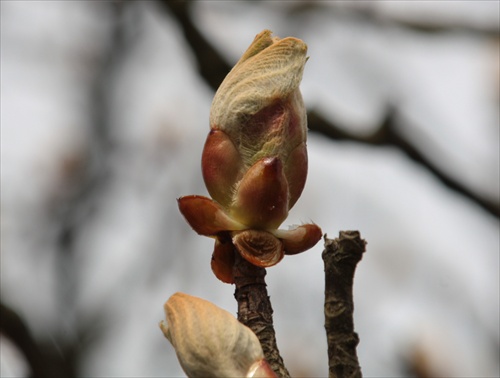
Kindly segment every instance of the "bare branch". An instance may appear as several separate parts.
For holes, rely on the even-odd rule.
[[[325,327],[327,335],[329,366],[329,378],[343,378],[348,377],[357,378],[362,377],[361,369],[358,360],[356,349],[360,339],[354,329],[353,313],[354,309],[353,294],[353,284],[354,274],[357,264],[361,259],[365,249],[366,242],[361,239],[358,231],[341,231],[338,238],[333,240],[325,238],[325,248],[322,255],[325,268],[325,303],[324,307],[325,317]]]
[[[243,324],[249,327],[257,336],[262,346],[265,358],[279,378],[290,378],[289,373],[284,365],[283,360],[278,350],[272,316],[273,312],[265,281],[266,269],[255,266],[245,260],[235,250],[234,278],[235,282],[235,295],[238,305],[238,320]]]

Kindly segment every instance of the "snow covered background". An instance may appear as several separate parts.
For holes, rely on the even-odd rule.
[[[213,240],[195,235],[178,212],[175,198],[189,194],[207,194],[200,173],[201,150],[208,131],[208,117],[213,91],[198,73],[194,55],[173,15],[157,2],[1,1],[1,301],[20,315],[51,363],[68,366],[65,374],[89,377],[183,377],[174,352],[158,328],[166,299],[178,290],[205,298],[235,314],[233,287],[219,282],[209,269]],[[416,365],[435,377],[499,377],[499,219],[462,194],[447,187],[436,176],[395,147],[332,140],[312,131],[309,136],[310,171],[305,191],[284,225],[314,221],[332,238],[341,230],[358,229],[369,245],[355,277],[355,325],[361,341],[357,351],[365,377],[397,377],[416,374],[409,367]],[[198,29],[232,65],[257,34],[266,27],[282,38],[290,35],[303,39],[309,45],[308,59],[301,88],[307,106],[354,135],[366,136],[380,127],[388,104],[398,105],[397,132],[444,172],[479,197],[499,207],[499,195],[500,3],[495,1],[389,2],[257,2],[203,1],[192,5],[191,18]],[[279,348],[292,376],[327,376],[326,340],[323,325],[323,272],[321,243],[305,254],[289,257],[268,271],[267,280],[273,306]],[[12,341],[0,334],[1,377],[26,376],[30,368]]]

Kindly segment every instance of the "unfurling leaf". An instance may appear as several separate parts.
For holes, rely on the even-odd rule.
[[[314,246],[321,237],[321,229],[315,224],[303,225],[292,231],[283,231],[278,229],[302,193],[307,178],[308,162],[306,143],[307,133],[307,122],[306,111],[299,88],[307,58],[307,46],[302,40],[291,37],[282,39],[271,36],[271,31],[265,30],[256,36],[252,43],[223,81],[216,93],[210,110],[210,129],[202,155],[202,172],[205,184],[212,199],[200,196],[185,196],[178,200],[180,211],[194,230],[203,235],[217,238],[212,261],[212,268],[217,277],[225,282],[233,283],[231,264],[234,259],[234,253],[240,253],[243,258],[255,265],[262,267],[272,266],[280,261],[284,255],[300,253]],[[230,251],[232,243],[235,251]]]

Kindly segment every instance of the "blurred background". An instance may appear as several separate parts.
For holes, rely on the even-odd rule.
[[[183,377],[173,349],[157,326],[164,316],[162,305],[177,290],[206,299],[235,314],[234,288],[217,280],[209,268],[214,241],[194,234],[177,210],[176,197],[191,194],[207,195],[200,171],[201,152],[208,130],[209,107],[216,87],[259,31],[270,28],[279,37],[294,36],[304,40],[310,49],[301,89],[309,114],[309,175],[304,193],[283,226],[313,221],[332,239],[341,230],[359,230],[368,248],[355,276],[355,326],[361,340],[357,350],[365,377],[499,377],[499,197],[500,3],[496,1],[320,1],[296,1],[108,1],[1,1],[1,377]],[[323,325],[323,269],[320,243],[307,253],[288,257],[267,272],[279,349],[292,376],[328,376],[326,341]]]

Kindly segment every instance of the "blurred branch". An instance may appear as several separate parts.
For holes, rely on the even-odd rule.
[[[26,359],[30,369],[31,377],[70,377],[75,375],[71,365],[63,362],[64,356],[57,356],[53,353],[50,353],[48,348],[41,346],[33,337],[26,323],[17,312],[3,303],[0,303],[0,332],[12,341]]]
[[[496,217],[500,217],[500,204],[484,199],[437,167],[429,158],[409,142],[398,134],[396,130],[396,125],[395,116],[398,108],[389,106],[384,120],[375,133],[363,136],[347,132],[342,128],[337,127],[327,120],[314,110],[308,112],[308,123],[311,131],[317,132],[334,140],[345,141],[351,141],[370,145],[381,146],[393,146],[404,152],[406,156],[427,169],[447,187],[464,196],[490,214]]]
[[[409,158],[423,166],[447,187],[464,196],[490,214],[498,218],[500,217],[500,204],[483,198],[452,177],[448,173],[441,169],[429,158],[398,133],[395,127],[395,114],[398,107],[389,105],[385,120],[374,134],[367,136],[362,136],[348,132],[326,119],[320,114],[314,110],[308,112],[308,126],[311,131],[317,132],[329,138],[342,141],[349,141],[372,145],[385,146],[395,146],[405,153]],[[217,50],[201,33],[191,20],[190,13],[190,8],[194,2],[190,1],[180,1],[160,0],[160,4],[171,14],[176,18],[183,31],[187,41],[197,59],[199,73],[211,87],[215,91],[229,71],[231,67]]]
[[[338,238],[332,240],[325,237],[325,248],[322,255],[325,268],[325,302],[324,306],[325,318],[325,327],[327,335],[329,367],[329,378],[336,378],[350,377],[357,378],[362,376],[356,350],[360,338],[354,330],[353,313],[354,309],[353,294],[353,280],[356,267],[365,251],[366,242],[360,238],[359,231],[341,231]]]
[[[198,64],[198,69],[201,75],[215,91],[232,67],[223,59],[219,53],[205,37],[201,33],[192,21],[189,12],[192,1],[172,0],[160,0],[161,5],[175,17],[181,26],[188,44],[192,47],[196,59]]]
[[[373,6],[370,2],[360,2],[355,9],[356,13],[374,22],[381,23],[390,23],[406,29],[413,30],[417,32],[432,34],[453,32],[464,33],[472,33],[484,36],[488,38],[498,38],[499,28],[491,24],[468,21],[466,17],[456,16],[452,17],[425,17],[421,16],[416,18],[400,16],[396,14],[384,13],[377,9],[377,5]]]
[[[272,316],[273,312],[265,281],[266,269],[255,266],[242,258],[238,252],[235,252],[234,276],[235,284],[235,295],[238,305],[238,320],[243,324],[250,328],[257,336],[261,344],[265,358],[275,373],[282,378],[289,378],[290,376],[285,366],[278,350]]]
[[[53,336],[53,341],[64,362],[73,373],[62,376],[75,376],[82,358],[86,352],[101,335],[96,333],[96,325],[102,323],[107,309],[103,307],[82,317],[74,303],[79,291],[77,277],[79,268],[78,250],[85,227],[94,219],[107,185],[111,177],[110,162],[114,149],[109,126],[110,97],[109,92],[117,71],[117,67],[122,61],[129,47],[124,36],[125,25],[122,19],[127,4],[122,2],[101,3],[101,7],[108,7],[111,14],[108,44],[91,68],[93,76],[87,87],[81,90],[88,96],[91,110],[88,115],[89,136],[85,153],[79,156],[80,161],[75,171],[63,178],[66,186],[72,188],[56,204],[52,214],[59,228],[56,236],[55,245],[58,254],[56,258],[58,311],[60,317],[68,319]]]
[[[327,14],[340,15],[345,18],[350,17],[362,18],[364,21],[383,26],[389,24],[393,25],[399,28],[410,30],[421,33],[432,34],[456,32],[461,33],[473,33],[487,38],[498,39],[499,25],[492,22],[488,23],[477,22],[473,18],[469,20],[467,18],[448,14],[443,17],[438,17],[443,11],[433,17],[415,16],[406,16],[397,12],[384,11],[380,6],[377,1],[363,1],[331,2],[327,6],[324,2],[318,1],[296,1],[288,8],[289,16],[301,15],[302,18],[306,12],[315,12],[315,14]]]
[[[98,59],[89,60],[90,64],[89,69],[94,75],[88,85],[81,89],[82,94],[88,95],[91,111],[83,114],[90,116],[87,120],[91,134],[85,151],[75,150],[74,155],[60,160],[60,181],[56,186],[55,200],[50,202],[49,215],[58,228],[54,243],[56,251],[55,266],[55,281],[57,306],[54,310],[63,321],[57,323],[58,327],[54,330],[47,330],[46,339],[32,335],[24,319],[16,312],[4,304],[0,306],[1,322],[0,331],[16,345],[27,361],[33,377],[70,377],[77,376],[80,361],[92,342],[97,338],[96,324],[102,320],[105,309],[100,309],[97,313],[84,316],[80,315],[74,302],[78,292],[77,281],[80,261],[76,257],[78,245],[83,228],[87,225],[102,195],[104,186],[110,178],[108,167],[112,147],[109,134],[109,102],[108,97],[109,83],[116,69],[117,64],[121,62],[125,48],[123,41],[123,24],[120,20],[122,10],[128,4],[117,2],[109,3],[103,2],[96,6],[110,9],[112,14],[108,49],[102,52]]]

